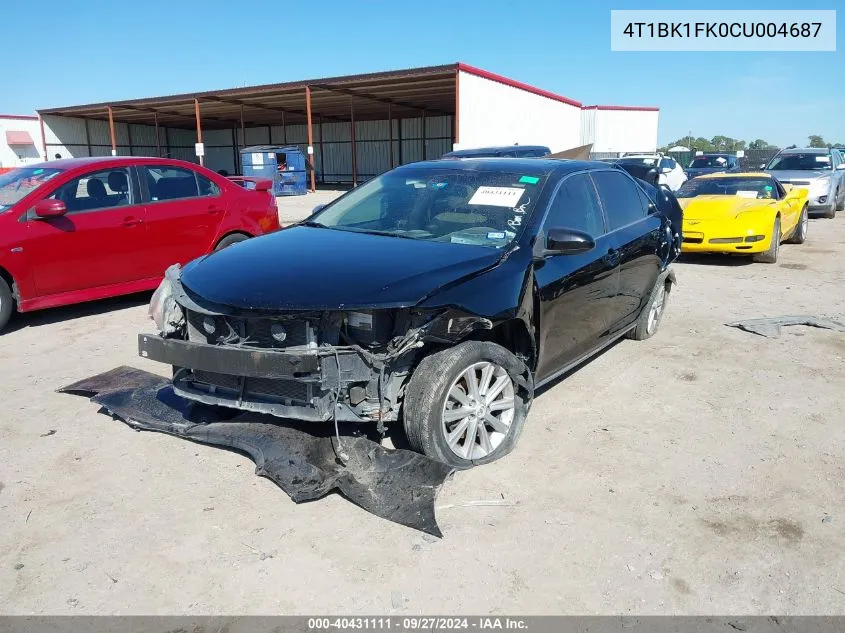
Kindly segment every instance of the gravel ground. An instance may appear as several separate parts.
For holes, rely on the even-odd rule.
[[[101,414],[83,398],[53,393],[61,385],[124,364],[166,374],[164,367],[136,357],[136,333],[153,329],[146,316],[147,294],[19,317],[0,341],[5,415],[0,419],[0,611],[4,614],[303,614],[307,613],[642,614],[845,614],[845,417],[845,334],[803,327],[785,328],[781,339],[767,339],[723,326],[734,319],[802,313],[845,319],[845,215],[833,220],[812,220],[806,245],[784,245],[778,265],[750,264],[734,259],[702,258],[676,264],[678,281],[659,334],[645,342],[623,341],[537,397],[517,451],[498,463],[458,474],[440,492],[438,517],[446,538],[438,541],[365,513],[338,496],[296,506],[270,481],[256,477],[247,457],[162,435],[135,432]],[[462,505],[478,499],[501,502],[490,508]],[[295,202],[305,209],[317,203],[309,196]]]

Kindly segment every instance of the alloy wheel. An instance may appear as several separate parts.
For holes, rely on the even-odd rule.
[[[650,334],[654,331],[662,313],[666,297],[666,292],[665,285],[661,284],[656,290],[649,313],[647,323],[647,333]]]
[[[462,372],[452,383],[448,391],[441,418],[441,429],[447,445],[454,454],[464,459],[471,460],[486,457],[498,447],[510,432],[515,413],[515,394],[514,383],[505,369],[494,363],[483,361],[472,365]]]

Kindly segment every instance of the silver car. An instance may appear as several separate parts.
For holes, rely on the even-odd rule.
[[[768,164],[761,166],[781,182],[803,187],[809,187],[809,212],[822,215],[827,218],[834,218],[837,211],[845,210],[845,160],[839,150],[834,148],[794,148],[782,150],[775,155]]]

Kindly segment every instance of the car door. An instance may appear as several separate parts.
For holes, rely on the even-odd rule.
[[[572,255],[552,255],[535,264],[534,272],[539,296],[539,352],[536,376],[539,381],[575,362],[606,339],[612,318],[611,312],[613,299],[618,291],[618,256],[606,231],[605,222],[593,183],[585,172],[570,176],[561,182],[550,202],[541,230],[542,237],[552,228],[569,228],[586,232],[594,238],[596,245],[591,251]]]
[[[140,256],[145,246],[144,208],[129,168],[116,167],[88,172],[59,186],[45,197],[63,201],[68,209],[65,215],[52,218],[38,218],[31,209],[26,212],[27,239],[24,247],[33,266],[33,276],[38,296],[46,296],[132,281],[142,278],[143,268]]]
[[[781,230],[784,235],[788,235],[798,223],[800,218],[802,207],[800,200],[793,195],[792,192],[787,192],[779,181],[772,179],[772,183],[774,187],[774,195],[778,202],[778,207],[781,213]]]
[[[683,171],[675,160],[668,157],[663,157],[659,163],[659,171],[666,174],[666,184],[672,191],[676,191],[686,179],[686,177]]]
[[[617,331],[634,322],[651,293],[662,265],[661,255],[667,251],[665,224],[669,222],[661,215],[636,183],[627,173],[617,170],[602,170],[591,173],[608,224],[610,248],[617,249],[619,254],[619,293],[613,303],[611,331]]]
[[[138,166],[139,177],[144,195],[148,242],[147,273],[151,276],[161,276],[168,267],[175,263],[183,264],[209,252],[212,248],[217,231],[226,211],[226,204],[220,187],[195,171],[184,167],[159,164]]]

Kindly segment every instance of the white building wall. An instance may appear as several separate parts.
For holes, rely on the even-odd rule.
[[[43,161],[43,146],[39,121],[37,118],[26,118],[4,117],[0,116],[0,168],[6,169],[19,167]],[[6,141],[6,131],[18,131],[27,132],[33,141],[33,145],[19,145],[9,146]]]
[[[583,110],[582,121],[584,143],[593,142],[592,153],[643,152],[654,152],[657,148],[659,111],[638,109],[611,109],[593,108]]]
[[[459,70],[459,141],[458,148],[467,148],[502,145],[546,145],[554,153],[579,146],[581,135],[581,107]]]

